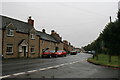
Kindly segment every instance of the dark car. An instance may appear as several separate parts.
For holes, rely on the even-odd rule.
[[[72,55],[76,55],[77,53],[77,51],[70,51],[71,56]]]
[[[58,50],[58,51],[54,53],[58,56],[66,56],[67,54],[67,52],[63,50]]]
[[[42,57],[42,58],[47,57],[51,58],[52,57],[51,53],[52,54],[49,50],[45,50],[44,52],[43,50]]]

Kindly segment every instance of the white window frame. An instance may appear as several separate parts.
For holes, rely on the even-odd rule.
[[[10,29],[8,29],[7,34],[7,36],[14,36],[14,30]]]
[[[32,38],[30,39],[35,39],[35,35],[33,34],[32,33],[30,37]]]
[[[22,52],[22,46],[19,46],[19,52]]]
[[[12,54],[13,52],[13,45],[11,44],[7,44],[6,53],[8,54]],[[7,51],[9,49],[7,48],[12,48],[11,52]]]
[[[35,53],[35,47],[33,45],[30,50],[31,53]],[[33,48],[33,52],[32,50]]]

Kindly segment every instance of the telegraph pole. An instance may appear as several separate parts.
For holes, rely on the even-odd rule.
[[[110,17],[110,24],[112,22],[111,15]]]

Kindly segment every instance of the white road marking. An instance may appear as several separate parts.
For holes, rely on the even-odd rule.
[[[54,67],[52,65],[51,67],[47,67],[46,69],[50,69]]]
[[[3,78],[6,78],[12,76],[10,75],[6,75],[4,76],[0,76],[0,80]]]
[[[43,71],[47,69],[45,68],[41,68],[43,69],[39,69],[39,71]]]
[[[25,74],[25,72],[22,72],[13,74],[11,75],[17,76],[18,75]]]
[[[66,63],[53,66],[45,68],[42,68],[37,70],[33,70],[25,72],[16,73],[11,75],[0,76],[0,79],[9,77],[16,76],[29,73],[33,73],[34,72],[47,70],[60,67],[66,65],[74,64],[79,62],[81,61],[76,61],[74,62]],[[82,61],[84,61],[83,59]]]
[[[30,73],[38,71],[39,70],[34,70],[30,71],[27,71],[27,73]]]
[[[59,66],[63,66],[67,63],[58,65]]]
[[[56,68],[60,67],[60,65],[56,65],[56,66],[53,67]]]

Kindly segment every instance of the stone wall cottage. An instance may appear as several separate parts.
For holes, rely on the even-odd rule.
[[[60,50],[67,49],[68,51],[68,44],[64,43],[63,44],[62,37],[60,37],[60,35],[53,30],[52,29],[51,34],[47,34],[44,29],[41,31],[39,31],[35,30],[34,25],[34,20],[31,19],[31,17],[29,17],[28,22],[25,22],[11,18],[5,16],[1,16],[0,14],[0,23],[1,21],[0,26],[1,24],[0,31],[1,35],[0,36],[0,41],[2,45],[0,47],[0,54],[2,54],[4,58],[32,58],[41,57],[42,55],[43,50],[47,49],[52,50],[57,50],[55,49]]]
[[[31,17],[29,17],[28,22],[25,22],[11,18],[5,16],[1,16],[0,14],[0,19],[2,19],[2,53],[5,59],[6,58],[25,58],[29,57],[34,58],[39,56],[39,36],[36,35],[36,30],[34,28],[33,23],[33,19],[32,21]]]
[[[42,56],[43,49],[44,50],[48,49],[51,50],[55,50],[55,49],[57,46],[57,41],[50,35],[45,32],[45,29],[43,29],[41,33],[41,31],[37,31],[37,35],[40,36],[40,56]]]

